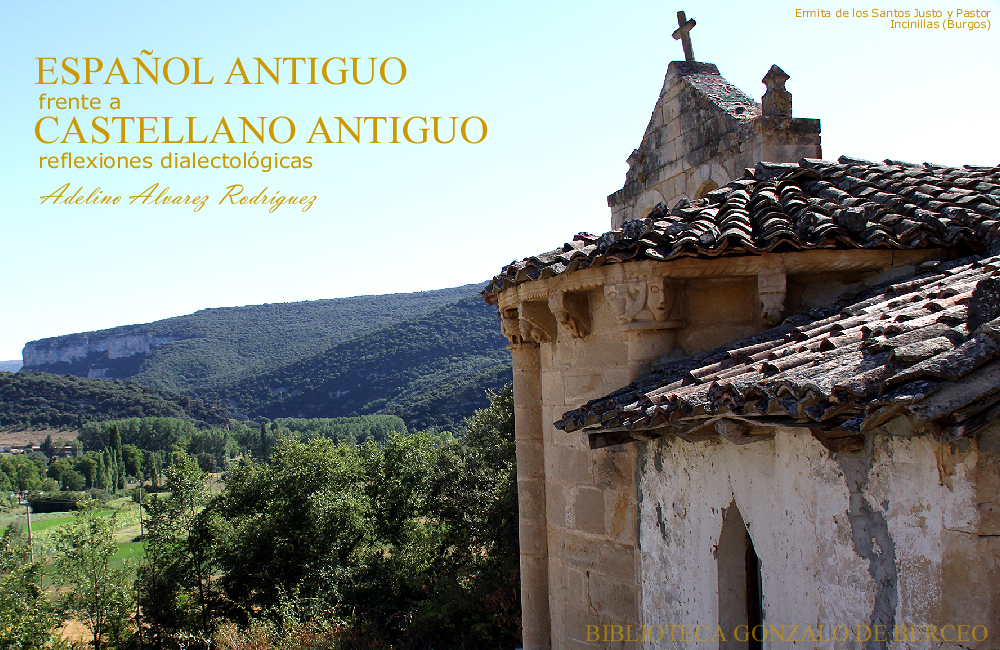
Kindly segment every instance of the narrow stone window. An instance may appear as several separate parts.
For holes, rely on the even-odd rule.
[[[727,640],[720,642],[720,650],[762,650],[763,631],[757,626],[763,626],[763,615],[760,561],[738,507],[734,502],[723,512],[724,521],[717,550],[718,575],[719,623]],[[756,627],[756,635],[752,634]]]

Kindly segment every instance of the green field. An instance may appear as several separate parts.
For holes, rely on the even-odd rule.
[[[36,547],[44,553],[51,552],[51,536],[55,530],[73,521],[75,515],[60,512],[32,515],[32,532]],[[138,524],[138,507],[132,504],[131,500],[119,499],[107,504],[119,507],[102,509],[97,512],[102,516],[109,516],[116,511],[119,516],[119,526],[116,532],[127,537],[132,534],[124,532]],[[122,566],[127,559],[134,567],[145,557],[145,546],[144,542],[121,541],[115,554],[112,558],[113,566]],[[26,522],[22,508],[20,513],[15,512],[8,514],[0,515],[0,531],[16,521]]]
[[[145,542],[126,542],[118,544],[118,550],[112,558],[112,566],[119,567],[123,565],[127,559],[134,568],[145,556]]]

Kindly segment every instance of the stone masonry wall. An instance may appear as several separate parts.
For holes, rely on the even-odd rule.
[[[776,92],[788,101],[776,109],[788,115],[768,115],[759,104],[723,78],[714,64],[676,61],[669,64],[663,87],[640,146],[629,155],[625,186],[607,198],[612,211],[612,228],[620,228],[624,222],[645,217],[657,204],[663,202],[671,206],[683,197],[692,200],[743,176],[743,170],[761,161],[794,162],[806,157],[821,158],[819,119],[791,118],[791,95],[784,91],[782,78]]]

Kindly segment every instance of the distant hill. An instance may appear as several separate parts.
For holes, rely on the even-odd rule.
[[[0,372],[17,372],[22,366],[22,360],[12,360],[10,361],[0,361]]]
[[[175,404],[182,394],[221,406],[233,418],[330,418],[381,413],[400,416],[411,430],[431,428],[456,430],[477,409],[488,405],[486,390],[497,390],[511,379],[511,364],[505,338],[500,335],[496,311],[479,297],[479,284],[426,292],[205,310],[152,323],[33,341],[25,346],[25,372],[39,371],[104,379],[124,379],[160,390],[166,401]],[[162,404],[152,405],[146,396],[135,393],[136,407],[122,416],[124,393],[120,393],[115,417],[165,415]],[[74,418],[54,415],[63,407],[53,407],[52,422],[68,422]],[[36,400],[27,409],[37,414],[37,395],[22,395]],[[37,389],[51,390],[44,381]]]
[[[482,285],[471,284],[453,288],[414,293],[362,296],[347,298],[211,309],[141,325],[124,326],[93,332],[56,337],[29,342],[24,349],[24,370],[110,379],[133,379],[141,383],[173,392],[198,394],[206,389],[256,374],[273,372],[296,360],[314,356],[343,341],[430,313],[440,307],[477,294]]]
[[[338,344],[321,353],[278,368],[206,390],[203,395],[225,402],[234,410],[252,417],[338,417],[376,413],[399,414],[411,429],[454,429],[477,408],[488,406],[485,390],[497,390],[511,379],[511,366],[505,338],[500,334],[496,311],[476,295],[441,307],[428,314],[377,330]]]
[[[175,394],[130,382],[115,382],[44,373],[16,373],[0,372],[0,429],[17,429],[33,427],[78,429],[84,423],[131,417],[175,417],[216,426],[229,426],[228,417],[223,409],[211,406],[199,399]]]

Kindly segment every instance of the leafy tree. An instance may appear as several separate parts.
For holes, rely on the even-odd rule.
[[[83,474],[74,470],[70,470],[62,474],[60,478],[62,489],[69,491],[79,491],[85,489],[86,480]]]
[[[54,628],[59,621],[56,609],[40,587],[42,572],[41,562],[29,563],[27,547],[19,542],[13,527],[7,527],[0,538],[0,647],[10,650],[34,650],[42,648],[52,640]]]
[[[248,462],[233,469],[225,492],[210,506],[219,518],[219,526],[226,531],[217,557],[224,572],[220,582],[230,599],[248,608],[256,607],[269,608],[278,604],[282,595],[296,593],[305,598],[321,597],[333,601],[338,599],[337,587],[356,567],[362,554],[361,546],[372,527],[370,502],[365,491],[360,458],[356,447],[317,438],[306,443],[288,441],[273,451],[271,465]]]
[[[169,416],[207,422],[219,426],[227,426],[228,420],[220,407],[210,406],[199,400],[135,384],[36,372],[24,372],[12,373],[0,372],[0,428],[42,426],[53,428],[85,428],[90,423],[116,419],[132,415]],[[106,436],[100,446],[95,448],[103,448],[107,441]],[[88,441],[84,441],[89,447],[94,448]]]
[[[98,514],[96,499],[79,504],[80,509],[73,522],[57,529],[53,535],[56,549],[55,581],[63,590],[61,600],[66,611],[78,617],[86,623],[93,636],[93,649],[100,650],[108,642],[116,644],[123,642],[128,635],[132,601],[129,568],[111,568],[111,559],[117,549],[113,533],[117,527],[116,514],[102,516]]]
[[[62,476],[65,472],[73,470],[74,464],[72,460],[68,458],[60,458],[50,464],[45,475],[58,481],[61,481]]]
[[[54,450],[54,446],[51,434],[48,434],[43,442],[40,447],[41,451],[48,457],[51,458],[53,454]]]
[[[0,474],[4,475],[10,488],[16,491],[35,490],[41,490],[44,466],[32,460],[29,456],[23,454],[19,455],[6,455],[0,456]]]
[[[372,634],[382,634],[381,641],[404,647],[508,647],[517,641],[520,611],[518,577],[519,556],[512,390],[509,385],[491,398],[491,405],[468,420],[466,436],[460,438],[419,436],[391,437],[384,449],[366,447],[370,491],[378,512],[378,544],[384,545],[385,552],[372,554],[351,595],[358,611],[366,612],[362,622]]]
[[[166,484],[170,491],[169,497],[144,499],[144,506],[148,514],[146,521],[147,563],[140,567],[137,577],[140,590],[140,603],[145,620],[152,625],[158,638],[185,629],[199,628],[204,632],[209,632],[212,591],[210,578],[212,574],[211,536],[199,519],[199,513],[207,498],[204,475],[189,456],[166,470]]]
[[[138,478],[142,471],[142,467],[143,455],[141,450],[137,446],[130,444],[122,445],[122,458],[126,475]]]

